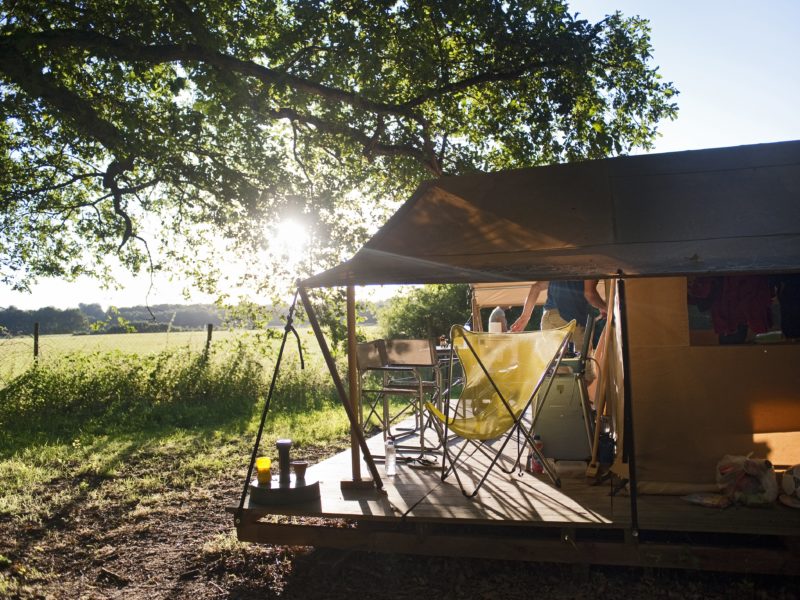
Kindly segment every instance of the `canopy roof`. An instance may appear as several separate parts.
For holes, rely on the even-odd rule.
[[[520,306],[524,305],[531,288],[533,281],[524,282],[508,282],[474,283],[470,285],[473,304],[479,308],[499,306]],[[538,295],[536,304],[544,304],[547,296],[547,290],[543,289]],[[598,293],[605,300],[605,286],[598,286]]]
[[[619,271],[628,276],[656,276],[717,273],[800,271],[800,140],[776,143],[616,158],[480,174],[446,177],[422,183],[415,193],[349,261],[302,282],[305,287],[348,285],[516,281],[614,277]]]
[[[472,300],[474,305],[478,307],[511,306],[520,306],[524,304],[530,290],[531,285],[535,282],[496,282],[492,283],[479,283],[471,284]],[[545,301],[546,294],[546,290],[539,294],[541,302],[537,300],[537,304]]]

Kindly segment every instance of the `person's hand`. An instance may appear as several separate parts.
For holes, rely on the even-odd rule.
[[[519,318],[513,323],[509,329],[510,332],[519,332],[523,331],[527,323],[527,319],[524,323],[522,318]]]

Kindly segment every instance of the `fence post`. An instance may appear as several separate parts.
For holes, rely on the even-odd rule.
[[[39,356],[39,330],[40,326],[39,322],[34,322],[34,330],[33,337],[34,335],[33,351],[34,361],[37,361]]]
[[[207,337],[204,352],[205,357],[208,357],[210,351],[210,347],[212,339],[213,325],[209,323],[207,326]]]

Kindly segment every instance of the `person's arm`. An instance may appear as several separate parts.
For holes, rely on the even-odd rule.
[[[532,315],[538,297],[541,291],[547,289],[549,282],[545,281],[539,281],[533,283],[526,298],[522,313],[518,319],[513,323],[509,329],[512,332],[519,332],[524,330]]]
[[[604,319],[607,315],[607,305],[597,290],[597,287],[599,280],[584,280],[584,295],[587,301],[594,307],[600,310],[600,317]]]

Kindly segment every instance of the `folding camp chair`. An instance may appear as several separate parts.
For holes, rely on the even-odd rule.
[[[427,406],[439,421],[438,429],[444,445],[444,459],[442,467],[442,481],[454,473],[464,496],[474,497],[503,456],[505,448],[516,434],[517,440],[516,458],[510,468],[498,467],[505,472],[511,474],[519,465],[526,443],[534,453],[555,485],[560,486],[560,479],[534,444],[531,433],[523,420],[536,394],[542,386],[548,372],[556,372],[575,326],[575,321],[560,329],[519,333],[473,333],[456,324],[451,330],[451,341],[460,361],[465,382],[461,393],[452,409],[449,400],[444,401],[444,413],[431,403]],[[477,473],[478,481],[473,491],[468,493],[461,478],[465,472]],[[456,435],[452,440],[448,439],[451,433]]]
[[[419,431],[419,446],[395,445],[399,449],[418,449],[424,451],[426,446],[425,433],[427,422],[424,406],[425,396],[438,403],[441,379],[435,345],[430,340],[376,340],[358,345],[357,354],[362,412],[362,423],[366,424],[374,416],[383,432],[384,439],[398,437],[412,431]],[[392,429],[393,425],[403,418],[412,415],[415,420],[412,429]],[[398,411],[391,413],[391,399],[397,396],[403,396],[408,402]],[[369,373],[373,373],[378,376],[368,380]]]

